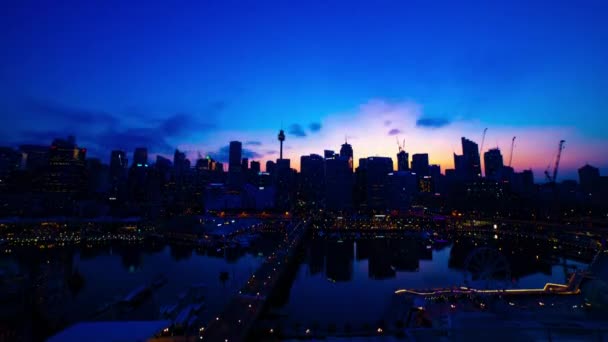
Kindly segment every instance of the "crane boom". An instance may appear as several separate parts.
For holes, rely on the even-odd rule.
[[[548,182],[553,183],[555,184],[558,171],[562,151],[564,147],[565,140],[560,140],[558,148],[558,152],[556,157],[552,175],[549,173],[550,165],[550,163],[547,167],[547,168],[544,173]]]
[[[480,158],[482,153],[483,152],[483,148],[485,139],[486,133],[488,129],[489,128],[485,128],[482,135],[481,146],[480,144],[479,152]]]
[[[565,140],[560,140],[557,157],[556,159],[552,177],[554,182],[556,181],[556,177],[558,172],[559,165],[562,151],[564,148],[564,146]]]
[[[511,167],[512,161],[513,156],[514,144],[516,137],[515,135],[512,139],[512,141],[509,160],[508,166]]]

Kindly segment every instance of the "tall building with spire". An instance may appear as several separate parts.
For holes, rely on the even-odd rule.
[[[345,143],[341,145],[340,154],[340,158],[342,159],[346,159],[351,173],[353,172],[353,150],[352,146],[348,143],[346,139],[345,138]]]

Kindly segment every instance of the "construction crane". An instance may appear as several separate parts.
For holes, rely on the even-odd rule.
[[[481,144],[479,149],[479,153],[480,157],[483,151],[483,148],[486,135],[486,133],[488,129],[489,128],[485,128],[483,132],[482,137]]]
[[[398,148],[398,150],[399,152],[404,151],[405,141],[405,139],[404,139],[402,144],[400,144],[399,139],[400,138],[396,137]]]
[[[511,149],[510,152],[510,156],[508,166],[511,167],[512,161],[513,156],[514,144],[516,137],[515,135],[512,139]]]
[[[551,183],[555,183],[558,171],[562,151],[564,147],[565,140],[560,140],[559,144],[558,151],[555,161],[553,172],[552,174],[549,173],[550,165],[549,165],[545,171],[545,175],[548,182]]]

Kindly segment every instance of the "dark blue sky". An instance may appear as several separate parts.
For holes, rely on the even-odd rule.
[[[431,159],[449,169],[452,151],[459,152],[458,137],[463,134],[480,141],[482,128],[489,127],[488,141],[508,154],[511,136],[517,135],[522,158],[515,168],[534,167],[539,176],[562,138],[568,140],[564,166],[572,170],[586,162],[607,168],[608,88],[608,1],[477,1],[473,2],[385,1],[166,1],[158,5],[148,1],[16,1],[2,4],[3,19],[0,23],[0,131],[3,145],[24,142],[50,142],[53,136],[71,133],[95,154],[106,160],[112,147],[132,151],[135,146],[148,146],[152,153],[170,153],[176,146],[191,152],[220,153],[230,139],[258,142],[249,145],[252,158],[274,158],[276,132],[281,125],[288,129],[288,145],[295,160],[301,153],[320,153],[322,147],[338,149],[345,135],[350,135],[356,153],[393,155],[396,148],[392,134],[407,138],[406,150],[431,153]],[[385,130],[359,129],[355,122],[383,116],[395,117]],[[455,139],[430,146],[420,140],[432,138],[435,133]],[[385,147],[366,148],[370,141],[386,141]],[[420,125],[409,125],[410,120],[419,121]]]

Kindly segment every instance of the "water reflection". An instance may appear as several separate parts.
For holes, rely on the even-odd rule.
[[[76,321],[89,320],[150,320],[159,319],[159,306],[175,303],[179,294],[194,284],[205,284],[205,316],[219,311],[232,295],[260,265],[262,258],[273,250],[269,247],[276,244],[277,236],[268,235],[261,238],[259,242],[246,249],[238,247],[208,249],[184,245],[169,245],[155,241],[132,243],[112,243],[40,250],[32,248],[15,249],[12,254],[0,256],[2,305],[4,309],[0,313],[0,319],[28,340],[42,340],[54,332]],[[135,288],[150,282],[160,274],[166,275],[169,281],[158,289],[135,310],[120,314],[106,312],[101,316],[96,314],[101,308],[124,297]]]
[[[508,265],[509,270],[508,287],[541,287],[548,282],[564,283],[571,269],[584,267],[590,256],[584,253],[577,257],[579,251],[561,246],[556,250],[554,243],[545,239],[498,237],[494,238],[494,234],[471,236],[465,234],[448,236],[443,240],[420,236],[388,235],[382,238],[361,238],[355,235],[342,234],[338,236],[327,237],[314,235],[306,245],[301,263],[282,290],[282,301],[274,302],[268,317],[280,317],[284,324],[312,324],[311,317],[319,321],[325,320],[339,324],[373,321],[382,317],[388,306],[392,292],[399,288],[429,288],[463,286],[467,276],[465,269],[467,257],[474,251],[483,247],[496,252]]]

